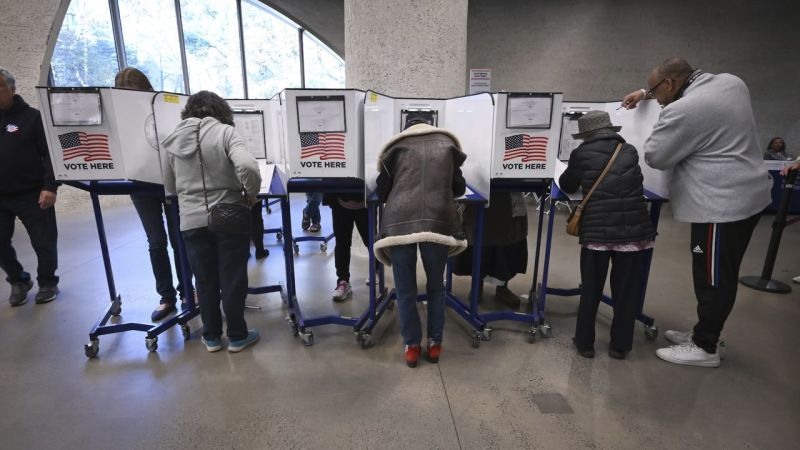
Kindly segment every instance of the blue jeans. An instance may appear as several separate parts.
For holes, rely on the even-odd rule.
[[[227,325],[227,335],[230,340],[241,340],[248,336],[248,330],[244,315],[248,286],[247,262],[249,257],[250,236],[246,234],[234,234],[211,231],[206,227],[182,231],[191,269],[194,275],[203,328],[203,337],[209,340],[219,339],[222,334],[222,316],[220,312],[220,300],[225,314]]]
[[[24,270],[17,257],[11,241],[14,233],[15,219],[18,217],[27,231],[38,260],[37,279],[39,287],[52,287],[58,285],[59,277],[55,275],[58,263],[57,250],[57,228],[55,211],[54,207],[43,210],[38,205],[40,190],[33,190],[24,193],[8,196],[0,196],[0,265],[7,275],[6,279],[10,284],[30,281],[30,274]]]
[[[322,201],[323,193],[306,193],[307,201],[306,206],[303,211],[309,218],[312,224],[320,224],[321,219],[319,207]]]
[[[180,273],[181,268],[176,238],[180,228],[176,218],[171,215],[163,195],[153,194],[132,194],[130,197],[137,212],[147,237],[149,253],[153,273],[156,283],[156,290],[164,302],[175,304],[177,293],[183,298],[186,294]],[[172,248],[175,267],[178,277],[177,292],[173,284],[174,280],[168,250],[168,243]],[[164,217],[166,217],[167,232],[164,226]]]
[[[401,334],[405,345],[420,345],[422,338],[420,319],[416,308],[417,298],[416,263],[417,244],[405,245],[390,247],[389,251],[391,259],[398,305]],[[428,339],[438,343],[442,343],[445,314],[445,288],[443,279],[449,248],[444,245],[426,242],[422,242],[418,244],[427,280],[426,285],[428,315],[427,330]]]

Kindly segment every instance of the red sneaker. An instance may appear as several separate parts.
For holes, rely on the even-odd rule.
[[[439,343],[435,343],[427,345],[427,358],[429,362],[434,363],[438,363],[439,358],[442,350],[442,345]]]
[[[405,356],[407,365],[412,368],[416,367],[419,359],[420,353],[420,345],[405,345]]]

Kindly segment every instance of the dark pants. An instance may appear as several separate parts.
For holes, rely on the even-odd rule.
[[[7,275],[6,280],[10,283],[27,282],[30,278],[30,274],[24,271],[12,246],[12,239],[15,227],[15,218],[19,218],[28,233],[38,261],[37,272],[37,279],[39,287],[52,287],[58,284],[59,279],[55,274],[58,265],[57,248],[57,227],[55,211],[53,207],[43,210],[39,206],[38,202],[40,191],[35,190],[12,196],[0,196],[0,265]]]
[[[264,222],[262,214],[262,210],[264,201],[263,199],[259,199],[251,208],[251,238],[255,249],[259,251],[264,251]]]
[[[176,218],[171,214],[163,196],[140,194],[131,194],[131,199],[137,212],[147,237],[150,260],[153,273],[156,283],[156,291],[161,297],[163,301],[175,304],[178,291],[183,299],[186,295],[181,276],[181,268],[177,243],[179,228]],[[168,250],[168,242],[172,249],[175,267],[178,275],[177,293],[173,285],[174,281]],[[167,231],[165,230],[163,217],[166,217]]]
[[[203,325],[203,336],[207,339],[219,339],[222,334],[222,316],[220,312],[220,299],[227,323],[227,335],[230,340],[244,339],[247,335],[247,325],[244,318],[244,313],[248,284],[247,263],[249,256],[249,236],[245,234],[236,234],[212,232],[206,227],[182,231],[191,268],[195,278],[196,288]]]
[[[698,321],[693,330],[693,342],[708,353],[715,353],[718,340],[725,322],[733,307],[737,292],[740,266],[754,229],[758,222],[760,213],[749,218],[734,222],[724,223],[691,223],[691,237],[692,267],[695,294],[698,302],[697,309]]]
[[[337,283],[342,280],[349,281],[350,277],[349,269],[351,254],[352,237],[354,224],[358,231],[364,245],[368,245],[368,210],[364,208],[352,210],[341,206],[335,198],[331,204],[333,228],[334,235],[336,240],[335,251],[335,264],[337,279]]]
[[[593,347],[595,336],[595,323],[598,306],[601,301],[610,261],[612,265],[610,282],[613,307],[613,317],[610,333],[610,347],[616,351],[625,352],[632,350],[633,334],[637,312],[640,302],[643,271],[642,267],[646,251],[628,252],[598,251],[582,248],[580,257],[582,289],[576,324],[575,343],[580,350],[587,350]]]

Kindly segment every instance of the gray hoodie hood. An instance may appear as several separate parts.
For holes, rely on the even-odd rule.
[[[183,120],[178,124],[173,132],[162,141],[162,146],[167,152],[176,157],[184,159],[196,157],[197,143],[197,132],[198,124],[200,127],[200,136],[202,140],[214,124],[221,123],[213,117],[206,117],[202,119],[192,117]]]

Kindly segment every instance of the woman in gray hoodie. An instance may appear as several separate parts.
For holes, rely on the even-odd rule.
[[[247,261],[249,257],[249,235],[212,231],[208,227],[208,209],[219,203],[254,204],[261,184],[260,174],[256,161],[246,148],[244,142],[235,132],[231,108],[224,100],[212,92],[202,91],[190,96],[181,115],[182,119],[173,132],[162,143],[162,169],[166,192],[177,193],[180,211],[180,227],[185,243],[190,265],[194,274],[203,325],[202,340],[209,352],[221,351],[222,319],[220,311],[220,298],[227,322],[228,352],[237,352],[258,341],[259,333],[255,330],[248,330],[244,317],[245,300],[247,295]]]

